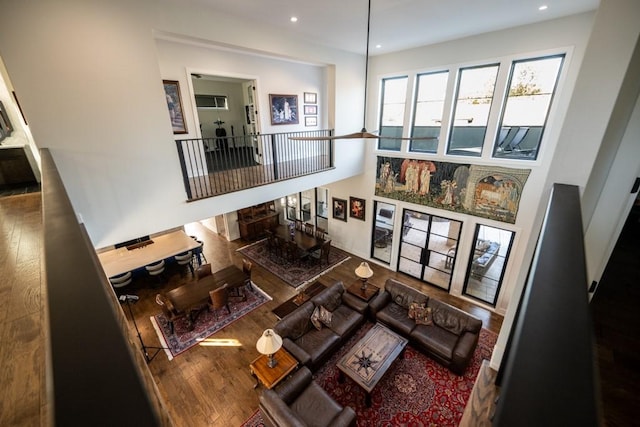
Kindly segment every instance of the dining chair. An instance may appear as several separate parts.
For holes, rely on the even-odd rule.
[[[126,286],[127,286],[132,283],[132,274],[130,271],[123,274],[111,277],[109,280],[112,286],[115,290],[117,290]]]
[[[310,223],[305,223],[304,226],[304,230],[306,234],[310,235],[314,235],[314,225]]]
[[[198,267],[195,271],[195,275],[197,281],[198,280],[204,277],[208,276],[212,274],[212,271],[211,264],[207,263],[208,264],[203,264]]]
[[[295,229],[300,231],[304,231],[304,226],[302,221],[298,219],[297,219],[293,222],[295,222]]]
[[[315,234],[314,234],[317,239],[321,239],[324,240],[326,236],[326,231],[324,228],[318,227],[316,226],[315,230]]]
[[[216,321],[218,318],[217,311],[223,307],[227,309],[228,314],[232,314],[231,313],[228,303],[229,301],[228,286],[227,282],[220,287],[216,289],[209,292],[209,308],[214,310],[216,317]]]
[[[323,243],[319,252],[316,252],[311,255],[316,259],[316,261],[322,265],[324,261],[324,263],[329,264],[329,256],[331,248],[331,240],[328,240]]]
[[[192,275],[192,276],[196,276],[194,270],[192,263],[193,259],[193,255],[192,251],[188,251],[181,254],[175,255],[174,258],[176,262],[180,268],[180,273],[182,277],[185,268],[188,268]]]
[[[164,276],[165,264],[165,260],[161,260],[157,262],[152,264],[146,265],[145,268],[148,273],[151,277],[155,277],[158,281]]]
[[[195,236],[190,236],[190,237],[200,244],[200,245],[192,250],[194,259],[194,266],[197,262],[197,265],[201,265],[207,262],[205,255],[204,257],[203,249],[204,243]]]
[[[180,318],[185,317],[185,313],[178,313],[174,310],[173,306],[169,300],[161,294],[157,294],[155,300],[157,304],[161,307],[163,313],[167,319],[170,329],[170,333],[173,334],[174,332],[174,321]]]
[[[285,241],[285,250],[284,248],[285,259],[291,263],[298,264],[300,260],[300,250],[297,244],[293,241]]]

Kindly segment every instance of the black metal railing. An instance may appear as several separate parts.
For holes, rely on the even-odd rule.
[[[289,139],[296,136],[313,137],[332,136],[333,130],[312,131],[206,138],[177,140],[176,144],[188,200],[195,200],[236,191],[328,170],[333,168],[332,140],[297,141]]]

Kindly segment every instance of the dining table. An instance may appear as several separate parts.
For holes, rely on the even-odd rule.
[[[324,242],[324,240],[313,235],[308,234],[302,230],[293,229],[295,234],[291,235],[289,226],[281,224],[272,229],[275,236],[276,236],[285,241],[293,240],[300,249],[305,252],[312,252],[321,247]]]

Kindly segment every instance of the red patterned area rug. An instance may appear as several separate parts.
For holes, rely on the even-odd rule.
[[[230,314],[224,309],[218,310],[218,316],[204,308],[195,319],[193,329],[189,331],[187,319],[183,318],[174,321],[174,333],[171,334],[168,320],[163,313],[151,317],[151,322],[160,340],[162,347],[166,347],[165,352],[169,360],[199,343],[228,325],[249,313],[272,299],[272,298],[256,285],[252,283],[253,292],[244,291],[247,297],[245,301],[237,301],[230,300],[229,304]]]
[[[367,408],[364,403],[365,395],[364,391],[350,379],[346,378],[343,383],[338,383],[338,370],[335,365],[341,356],[350,348],[373,326],[368,322],[321,368],[315,374],[315,379],[340,405],[353,407],[357,415],[357,426],[363,427],[378,426],[401,426],[430,427],[457,426],[461,419],[483,359],[490,359],[498,335],[485,329],[481,330],[479,342],[470,365],[463,376],[457,376],[441,365],[408,345],[404,357],[396,360],[389,370],[373,390],[371,407]],[[246,427],[254,427],[265,426],[258,410],[241,426]]]
[[[266,246],[266,239],[238,249],[237,251],[272,273],[292,287],[298,288],[316,279],[350,258],[347,253],[337,248],[332,246],[329,255],[329,263],[322,265],[304,261],[300,263],[291,263],[276,255],[269,252]]]

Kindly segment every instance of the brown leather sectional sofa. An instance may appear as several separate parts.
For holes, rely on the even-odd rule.
[[[371,315],[376,321],[380,322],[409,339],[412,345],[442,364],[458,375],[462,375],[471,361],[473,354],[478,342],[482,321],[450,305],[430,297],[402,283],[392,279],[388,279],[382,292],[369,303]],[[409,317],[409,309],[412,302],[423,304],[431,309],[431,316],[432,324],[417,324],[415,320]]]
[[[346,292],[342,282],[337,282],[300,306],[294,311],[279,321],[274,327],[275,332],[283,338],[283,347],[297,359],[301,365],[307,366],[313,371],[317,370],[332,353],[338,348],[364,323],[367,307],[366,303]],[[319,330],[315,328],[310,320],[315,308],[321,306],[325,307],[331,314],[330,326],[324,326]]]

